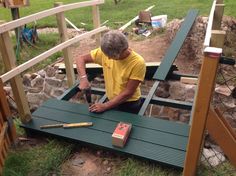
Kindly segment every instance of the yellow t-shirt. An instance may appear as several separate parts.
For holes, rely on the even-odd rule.
[[[101,48],[97,48],[99,49],[92,50],[91,53],[91,57],[93,58],[94,62],[102,66],[103,67],[103,71],[105,82],[106,95],[110,100],[121,93],[126,87],[126,85],[129,79],[143,81],[145,76],[146,68],[145,62],[143,58],[135,52],[131,51],[130,55],[126,58],[121,60],[116,60],[109,58],[102,52]],[[141,95],[140,86],[138,86],[134,93],[132,97],[127,100],[128,101],[135,101],[139,99]]]

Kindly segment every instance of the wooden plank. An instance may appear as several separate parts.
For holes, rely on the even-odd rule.
[[[192,103],[188,102],[180,101],[172,99],[157,97],[152,97],[152,98],[149,103],[152,104],[163,106],[171,107],[176,108],[188,110],[191,110],[192,108]],[[80,91],[78,87],[79,86],[79,82],[76,83],[76,84],[71,87],[71,88],[66,90],[61,96],[57,97],[58,100],[69,100]],[[105,96],[105,89],[103,89],[92,87],[91,90],[92,90],[92,94],[98,95]],[[146,95],[142,95],[141,98],[145,100],[147,97]],[[104,99],[100,101],[103,101],[105,100],[105,97],[102,98]]]
[[[24,26],[24,25],[38,20],[46,17],[54,15],[61,12],[65,12],[71,10],[80,8],[90,6],[102,4],[104,3],[104,0],[90,0],[92,1],[87,1],[75,3],[73,3],[57,7],[52,8],[48,10],[42,11],[38,13],[33,14],[25,17],[20,18],[20,19],[9,22],[5,24],[0,25],[0,34],[11,30],[16,28],[20,26]]]
[[[23,86],[22,82],[22,78],[19,75],[10,80],[10,81],[13,93],[17,106],[20,117],[22,121],[22,122],[26,122],[30,120],[31,115],[27,100]],[[2,55],[3,61],[5,68],[6,71],[10,71],[12,68],[16,67],[16,59],[15,55],[11,41],[11,39],[8,32],[6,32],[1,34],[0,35],[0,48]]]
[[[5,137],[8,129],[8,124],[5,122],[1,130],[0,135],[0,151],[3,151],[5,141]]]
[[[160,66],[153,77],[154,79],[161,80],[165,80],[173,63],[177,56],[188,34],[193,25],[196,18],[198,14],[198,10],[190,10],[187,15],[183,23],[180,28],[171,44],[166,53],[162,61]]]
[[[24,128],[29,129],[35,131],[43,132],[45,134],[55,135],[72,140],[76,140],[87,144],[91,144],[97,146],[101,146],[107,149],[114,150],[119,152],[128,154],[156,161],[177,167],[183,167],[183,163],[185,152],[183,151],[165,147],[160,145],[156,145],[152,143],[148,143],[143,141],[130,138],[126,144],[125,148],[120,148],[112,146],[111,139],[112,132],[108,133],[100,130],[95,130],[90,128],[76,128],[67,130],[62,128],[52,129],[41,130],[39,126],[45,124],[50,124],[55,123],[55,121],[39,118],[34,118],[30,123],[22,125]],[[131,131],[131,134],[135,131]]]
[[[11,70],[4,74],[0,76],[4,83],[5,82],[19,74],[36,64],[40,62],[59,51],[83,39],[91,36],[97,33],[102,32],[108,29],[107,27],[103,27],[96,29],[80,35],[68,40],[67,41],[60,44],[39,55],[28,61],[24,63],[17,67],[11,69]]]
[[[224,46],[225,37],[226,33],[226,31],[214,30],[212,30],[211,45],[211,46],[221,48]]]
[[[212,30],[220,30],[221,28],[221,23],[224,11],[224,9],[225,5],[223,4],[216,4],[215,10],[213,23],[212,26]]]
[[[216,114],[217,114],[221,121],[224,125],[229,131],[232,135],[235,140],[236,140],[236,134],[232,127],[231,126],[223,116],[221,112],[220,112],[218,108],[215,108],[214,110]]]
[[[101,26],[100,23],[100,18],[99,7],[98,5],[94,5],[93,7],[92,5],[92,9],[93,23],[94,29],[99,28]],[[96,41],[96,46],[98,47],[100,46],[101,38],[101,34],[97,34],[95,35]]]
[[[215,79],[217,71],[220,56],[222,52],[222,49],[218,51],[217,49],[213,48],[206,48],[204,52],[205,52],[205,57],[204,57],[200,73],[199,81],[198,85],[197,92],[192,112],[192,122],[191,120],[192,125],[190,131],[190,136],[188,144],[186,157],[185,162],[184,170],[183,172],[184,176],[195,175],[201,149],[207,118],[209,108],[212,96],[212,91],[214,87],[215,83]]]
[[[72,52],[70,47],[67,47],[63,49],[63,52],[64,60],[66,68],[67,82],[69,87],[71,87],[75,82],[75,76],[73,68],[73,61]],[[57,21],[59,33],[61,41],[62,42],[64,42],[68,40],[69,39],[68,37],[66,23],[65,19],[64,12],[62,12],[57,14],[56,15]],[[64,4],[62,2],[58,2],[53,5],[56,7],[58,7]]]
[[[146,111],[147,108],[150,102],[156,91],[157,87],[158,87],[160,82],[159,81],[155,81],[152,87],[147,96],[147,97],[144,102],[138,114],[142,116],[143,116]]]
[[[227,156],[232,164],[236,167],[236,151],[235,153],[236,145],[236,140],[235,133],[232,129],[232,127],[230,127],[226,121],[223,116],[219,116],[213,109],[214,108],[210,108],[207,120],[206,127],[210,135],[216,142],[221,148],[226,156]]]
[[[3,88],[3,84],[1,80],[0,78],[0,81],[0,108],[1,112],[0,114],[2,123],[6,121],[12,122],[11,121],[13,120],[11,119],[9,120],[8,118],[12,118],[11,115],[10,109],[7,101],[5,92]],[[11,142],[15,143],[17,135],[16,133],[16,129],[14,124],[11,124],[9,132],[10,137],[11,141]]]
[[[93,123],[93,126],[89,129],[104,131],[102,132],[112,133],[114,130],[118,122],[120,122],[120,120],[118,117],[115,122],[113,119],[107,119],[99,118],[92,116],[88,114],[81,114],[69,112],[62,110],[43,107],[42,107],[38,109],[38,110],[34,115],[34,117],[47,119],[48,120],[52,120],[56,121],[60,123],[78,123],[88,121]],[[130,138],[147,142],[151,142],[151,143],[164,146],[169,147],[176,149],[185,151],[187,143],[188,138],[183,136],[181,136],[171,133],[167,133],[163,131],[160,131],[146,128],[146,127],[137,126],[134,124],[132,124],[132,130],[133,130],[132,134]]]
[[[181,77],[180,81],[181,83],[190,84],[195,84],[195,86],[198,82],[198,78],[193,78],[185,77]]]
[[[89,79],[92,79],[98,75],[103,73],[102,67],[100,65],[92,63],[88,63],[90,64],[86,64],[86,73],[88,73]],[[148,80],[152,80],[152,78],[153,76],[160,64],[160,62],[147,62],[146,65],[146,70],[145,79]],[[55,65],[55,66],[59,67],[59,69],[61,72],[62,73],[66,73],[65,68],[65,67],[64,63],[59,63]],[[176,71],[179,69],[175,66],[177,65],[172,65],[171,70],[171,72]],[[73,64],[75,74],[76,72],[77,74],[76,64]],[[170,77],[171,78],[172,74]]]
[[[92,113],[88,111],[88,105],[73,103],[65,101],[62,101],[54,99],[50,99],[42,104],[42,107],[45,107],[57,109],[64,111],[66,111],[78,114],[88,115],[93,117],[105,119],[114,121],[119,122],[117,119],[121,121],[125,121],[129,123],[131,123],[137,126],[143,127],[151,129],[156,130],[167,132],[178,135],[185,136],[187,137],[189,132],[189,126],[186,124],[182,124],[170,121],[168,121],[156,118],[139,118],[143,116],[141,116],[124,112],[118,111],[112,111],[114,110],[107,111],[103,113]]]
[[[69,89],[64,92],[61,96],[57,97],[58,100],[64,100],[68,101],[69,100],[75,95],[77,95],[75,94],[81,90],[78,88],[79,84],[79,82],[76,83]]]
[[[224,2],[224,0],[217,0],[216,4],[223,4]]]

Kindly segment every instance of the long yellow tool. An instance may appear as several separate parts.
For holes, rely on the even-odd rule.
[[[42,129],[54,128],[58,128],[62,127],[65,128],[69,128],[84,127],[91,126],[94,124],[91,122],[83,122],[79,123],[75,123],[65,124],[59,123],[61,124],[57,124],[43,125],[39,127]]]

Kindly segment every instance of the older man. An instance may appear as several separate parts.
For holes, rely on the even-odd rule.
[[[134,113],[138,113],[141,103],[141,98],[140,83],[144,80],[146,69],[145,62],[143,58],[138,54],[129,48],[128,42],[126,36],[119,31],[110,31],[103,36],[101,42],[101,47],[91,51],[90,53],[82,56],[76,59],[77,69],[79,75],[80,83],[79,88],[82,90],[89,88],[90,84],[87,78],[85,67],[85,63],[97,63],[103,67],[103,71],[105,82],[105,86],[107,98],[107,101],[103,103],[96,103],[90,106],[89,109],[92,112],[102,112],[110,109],[114,109],[127,112]]]

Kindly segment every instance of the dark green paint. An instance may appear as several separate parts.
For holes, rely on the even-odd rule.
[[[198,10],[190,10],[187,15],[183,23],[180,28],[171,44],[171,45],[168,49],[159,67],[153,77],[153,79],[160,80],[165,80],[166,78],[169,73],[170,69],[180,50],[196,18],[198,14]]]

